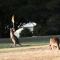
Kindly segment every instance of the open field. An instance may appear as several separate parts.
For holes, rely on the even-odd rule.
[[[50,50],[48,45],[49,43],[49,37],[37,37],[39,38],[34,37],[32,38],[27,38],[23,39],[25,38],[21,39],[21,41],[22,47],[19,47],[19,46],[15,48],[11,48],[10,45],[11,43],[9,39],[0,39],[0,60],[60,60],[60,50]]]
[[[48,47],[48,45],[45,45],[41,46],[36,46],[26,47],[14,48],[10,48],[0,49],[0,60],[60,60],[60,50],[50,50]]]

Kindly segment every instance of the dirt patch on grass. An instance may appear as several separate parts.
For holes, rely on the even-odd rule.
[[[0,60],[60,60],[60,50],[49,50],[48,46],[33,46],[31,47],[23,47],[19,48],[5,49],[0,49],[0,53],[1,51],[0,56]]]

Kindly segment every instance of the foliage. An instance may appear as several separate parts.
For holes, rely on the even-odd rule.
[[[38,25],[34,27],[33,35],[35,36],[39,36],[48,35],[48,32],[47,34],[48,30],[46,26],[41,27],[43,26],[40,25]]]
[[[42,29],[44,30],[46,26],[48,27],[49,31],[52,30],[52,28],[49,28],[52,26],[53,27],[53,30],[56,29],[56,31],[60,31],[60,27],[59,29],[60,23],[57,22],[60,22],[59,19],[60,21],[59,15],[60,17],[60,0],[0,0],[0,24],[1,22],[0,26],[1,30],[0,29],[0,33],[2,36],[5,35],[3,36],[8,35],[9,31],[9,29],[11,26],[11,17],[14,13],[15,17],[15,27],[17,30],[17,27],[21,22],[23,25],[24,21],[26,23],[30,21],[32,21],[36,22],[36,23],[41,25]],[[43,27],[42,25],[45,25],[46,23],[47,25]],[[53,20],[50,22],[48,21]],[[53,23],[51,24],[53,25],[50,24],[48,23]],[[55,21],[56,22],[53,21],[54,19]],[[57,26],[56,28],[54,27]],[[59,32],[58,34],[60,34]],[[58,24],[55,24],[56,23]]]
[[[32,35],[32,33],[29,29],[25,28],[23,28],[25,29],[21,31],[20,36],[21,37],[31,37]]]

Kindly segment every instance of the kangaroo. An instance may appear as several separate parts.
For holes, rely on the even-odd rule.
[[[50,44],[49,45],[51,49],[54,49],[55,46],[59,51],[59,38],[58,37],[54,37],[54,36],[50,38]]]
[[[15,29],[11,28],[10,29],[10,39],[12,40],[14,48],[16,45],[17,44],[21,45],[19,42],[18,38],[14,35]]]

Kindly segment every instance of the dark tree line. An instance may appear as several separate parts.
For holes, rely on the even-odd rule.
[[[43,34],[42,33],[38,35],[44,35],[55,34],[60,34],[60,27],[59,29],[60,25],[60,0],[0,0],[0,37],[7,37],[9,35],[8,31],[9,33],[9,29],[12,25],[11,24],[11,17],[14,13],[15,17],[15,27],[17,30],[17,26],[21,23],[25,23],[24,22],[26,23],[30,21],[33,21],[37,23],[38,25],[36,26],[40,26],[40,30],[44,32]]]

